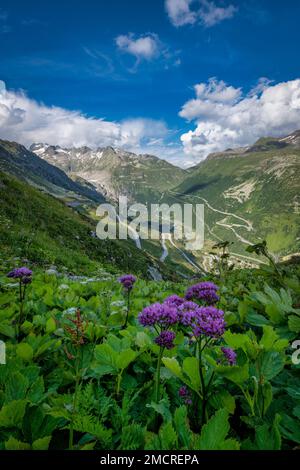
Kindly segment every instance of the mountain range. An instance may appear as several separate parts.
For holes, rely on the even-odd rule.
[[[65,172],[60,169],[56,166],[52,165],[45,160],[40,158],[34,153],[30,151],[18,143],[5,141],[0,139],[0,169],[4,171],[12,174],[34,186],[54,195],[67,196],[77,196],[80,200],[84,199],[91,200],[95,202],[100,202],[105,199],[98,193],[92,185],[85,181],[81,184],[68,177]]]
[[[201,252],[186,253],[182,246],[163,240],[159,242],[142,241],[142,252],[166,263],[180,264],[184,269],[211,268],[211,248],[216,242],[227,240],[232,242],[232,255],[237,263],[252,263],[259,262],[245,251],[246,246],[265,239],[272,253],[279,258],[300,251],[300,196],[299,192],[300,162],[300,130],[279,138],[262,138],[250,146],[211,154],[203,161],[191,168],[184,170],[152,155],[139,155],[112,147],[93,149],[88,147],[74,148],[64,148],[43,143],[33,143],[29,150],[17,143],[0,140],[0,170],[37,189],[57,198],[95,220],[95,209],[98,203],[106,200],[115,202],[119,195],[126,195],[130,202],[202,203],[205,207],[205,246]]]
[[[116,148],[108,147],[93,150],[87,147],[75,148],[63,148],[39,143],[31,145],[30,150],[42,159],[64,171],[72,180],[85,180],[92,184],[96,190],[111,200],[117,200],[120,194],[125,195],[133,202],[137,201],[142,202],[146,200],[157,199],[157,194],[163,190],[171,188],[179,184],[185,178],[185,171],[167,162],[152,155],[139,155]]]

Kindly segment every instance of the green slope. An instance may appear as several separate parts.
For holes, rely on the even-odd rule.
[[[242,239],[246,241],[255,242],[260,239],[267,239],[270,250],[279,255],[283,255],[294,252],[299,251],[300,221],[300,198],[299,194],[300,166],[300,150],[291,146],[279,147],[274,150],[274,141],[271,141],[267,151],[257,151],[258,145],[240,155],[227,153],[214,155],[190,170],[189,175],[182,184],[173,191],[185,201],[205,203],[206,207],[205,212],[206,222],[208,226],[206,239],[227,239],[235,242],[235,249],[243,252],[246,244]],[[231,215],[222,214],[213,210],[214,209],[232,214]],[[211,207],[201,198],[205,198]],[[239,239],[232,229],[241,237]],[[267,142],[263,142],[264,148]]]
[[[11,142],[0,139],[0,169],[13,175],[25,181],[58,197],[66,197],[83,201],[87,199],[96,202],[101,202],[105,200],[92,186],[88,186],[79,181],[74,181],[67,176],[65,172],[53,165],[41,159],[32,152],[28,150],[23,146],[15,142]]]
[[[91,236],[91,231],[95,230],[96,222],[91,219],[76,212],[61,201],[32,187],[28,184],[0,171],[0,242],[1,260],[13,257],[26,258],[35,263],[42,265],[53,264],[79,274],[95,273],[102,268],[111,272],[124,271],[130,271],[146,277],[149,266],[153,266],[159,269],[164,278],[176,278],[175,269],[170,269],[143,251],[137,249],[132,241],[122,241],[100,240]]]

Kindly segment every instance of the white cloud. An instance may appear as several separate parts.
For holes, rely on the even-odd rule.
[[[223,20],[232,18],[238,9],[233,5],[223,6],[217,6],[212,0],[166,0],[165,5],[169,18],[173,25],[177,27],[198,22],[202,24],[206,27],[211,27],[223,21]]]
[[[211,27],[223,21],[223,20],[232,18],[237,10],[236,6],[230,5],[226,7],[217,6],[213,1],[205,0],[201,0],[201,7],[199,11],[199,15],[203,24],[207,27]]]
[[[264,78],[259,80],[258,85],[245,95],[240,88],[235,88],[215,79],[211,79],[206,83],[195,85],[196,98],[188,101],[182,108],[179,115],[189,121],[194,121],[196,125],[195,129],[189,131],[180,136],[186,154],[195,158],[199,161],[204,159],[209,153],[234,147],[245,146],[253,143],[262,136],[278,136],[285,135],[300,127],[300,79],[274,84]]]
[[[141,36],[136,38],[134,34],[130,33],[127,35],[119,35],[115,40],[116,44],[121,51],[125,52],[134,56],[138,60],[151,60],[159,55],[160,51],[160,43],[159,39],[157,35],[153,33]]]
[[[188,24],[194,24],[197,19],[197,15],[195,11],[191,11],[190,7],[193,1],[194,0],[166,0],[165,4],[166,8],[169,18],[173,25],[177,27],[182,26]]]
[[[17,141],[27,146],[34,142],[44,142],[50,144],[64,146],[81,146],[85,145],[93,147],[112,145],[134,151],[141,151],[155,139],[165,139],[169,132],[164,122],[145,118],[129,119],[119,122],[115,122],[88,117],[77,111],[72,111],[58,107],[50,107],[31,99],[22,91],[7,91],[4,82],[0,81],[0,138]]]

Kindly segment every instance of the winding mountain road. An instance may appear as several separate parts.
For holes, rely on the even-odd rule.
[[[224,223],[224,219],[216,222],[216,225],[222,226],[227,229],[231,230],[237,238],[243,243],[249,245],[253,245],[253,243],[243,237],[236,231],[234,227],[240,227],[245,229],[249,232],[253,230],[253,226],[252,222],[246,219],[231,212],[222,211],[213,207],[205,198],[198,196],[194,195],[192,196],[187,196],[190,198],[194,198],[202,200],[210,210],[214,212],[219,213],[227,217],[229,216],[234,218],[245,223],[246,224],[234,224]],[[179,196],[183,197],[187,197],[185,194],[176,192],[172,190],[169,190],[169,193]]]

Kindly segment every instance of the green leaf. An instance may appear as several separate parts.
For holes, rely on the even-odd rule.
[[[190,429],[187,414],[187,409],[185,405],[175,409],[174,420],[175,428],[178,435],[178,438],[184,449],[190,449],[190,447],[192,439],[192,433]]]
[[[123,370],[128,367],[130,363],[134,361],[137,356],[137,353],[131,349],[124,349],[121,354],[118,355],[116,361],[116,365],[118,369]]]
[[[290,331],[298,333],[300,332],[300,316],[292,315],[290,315],[288,320],[288,324]]]
[[[280,339],[273,327],[268,325],[264,325],[266,326],[263,326],[263,335],[261,339],[259,344],[264,347],[264,349],[268,351],[273,350],[280,352],[281,351],[287,348],[289,344],[289,341],[285,339]]]
[[[135,339],[136,344],[139,348],[144,349],[145,349],[151,346],[152,345],[152,341],[149,335],[144,332],[138,332]]]
[[[159,436],[161,443],[161,449],[164,450],[173,450],[177,449],[177,435],[173,427],[171,422],[167,422],[162,425],[159,431]]]
[[[281,354],[275,351],[268,351],[263,354],[260,371],[262,377],[266,380],[270,380],[272,379],[279,374],[284,367],[285,362],[284,359]]]
[[[15,330],[6,319],[5,321],[1,321],[0,326],[0,334],[1,334],[10,338],[13,338],[15,334]]]
[[[287,439],[298,444],[300,444],[300,427],[299,420],[285,414],[283,415],[282,416],[282,420],[280,424],[280,430],[283,436]]]
[[[271,382],[266,382],[261,385],[261,392],[262,396],[260,395],[259,394],[260,400],[260,408],[263,409],[263,415],[264,413],[264,416],[268,409],[271,404],[273,399],[273,395],[272,386],[270,383]]]
[[[8,428],[15,427],[21,427],[23,418],[25,413],[25,410],[27,402],[26,400],[15,400],[3,406],[0,412],[0,427]]]
[[[225,389],[224,389],[213,393],[209,399],[209,403],[216,409],[224,408],[231,414],[233,414],[235,410],[235,398]]]
[[[240,323],[244,323],[246,317],[248,312],[249,312],[249,306],[246,302],[240,301],[238,305],[238,314],[239,312]]]
[[[276,415],[273,423],[271,427],[267,424],[263,424],[256,429],[255,443],[257,447],[257,449],[262,450],[281,450],[281,437],[279,429],[279,423],[281,419],[280,415]]]
[[[21,326],[21,331],[27,335],[31,331],[33,327],[33,323],[29,321],[26,320]]]
[[[51,436],[46,436],[42,438],[40,438],[38,439],[33,442],[32,447],[33,450],[48,450],[51,439]]]
[[[19,343],[16,349],[17,356],[19,357],[26,362],[30,362],[32,360],[33,356],[33,349],[29,344],[25,343]]]
[[[6,396],[6,400],[8,401],[25,399],[27,390],[29,385],[29,382],[27,378],[19,372],[14,372],[9,375],[9,376],[5,386]]]
[[[201,435],[196,439],[196,443],[195,450],[220,450],[225,439],[228,433],[230,428],[228,420],[228,410],[222,409],[217,411],[213,417],[202,428]]]
[[[182,378],[183,376],[180,364],[178,362],[175,357],[170,358],[166,357],[163,357],[162,360],[163,364],[176,376],[179,378]]]
[[[258,326],[268,325],[270,322],[264,316],[257,313],[253,311],[252,311],[247,314],[246,321],[248,323],[251,325]]]
[[[191,386],[192,390],[199,391],[200,387],[200,382],[199,365],[199,361],[197,358],[193,357],[188,357],[184,359],[182,367],[182,371],[188,376]]]
[[[5,449],[8,450],[30,450],[30,444],[23,442],[20,441],[11,436],[5,443]]]
[[[111,448],[112,429],[107,429],[101,424],[97,418],[89,415],[78,415],[74,421],[74,430],[83,433],[87,433],[95,437],[100,443],[103,448]]]
[[[104,375],[110,373],[117,373],[118,369],[116,363],[118,355],[111,347],[111,346],[106,343],[96,346],[95,351],[95,357],[96,363],[94,368],[99,374]]]
[[[151,402],[152,403],[146,405],[146,407],[154,409],[157,413],[161,414],[165,422],[170,421],[172,420],[172,416],[169,407],[169,403],[167,399],[165,398],[163,399],[161,399],[159,403]]]
[[[257,353],[257,345],[255,340],[250,338],[247,334],[235,333],[231,333],[231,331],[227,330],[224,335],[224,339],[227,345],[235,350],[240,349],[241,349],[247,354],[251,357],[255,357]]]
[[[221,443],[220,446],[220,450],[236,450],[236,451],[240,449],[240,444],[237,440],[233,439],[227,439]]]
[[[298,406],[294,407],[293,411],[293,415],[299,419],[300,419],[300,405],[296,405]]]
[[[122,432],[120,449],[132,450],[143,449],[144,447],[145,433],[145,429],[139,424],[133,423],[122,428]]]
[[[52,317],[48,319],[46,323],[46,333],[50,334],[54,332],[57,328],[55,319]]]
[[[38,403],[43,399],[45,390],[44,381],[43,377],[38,377],[38,378],[31,386],[28,392],[27,393],[27,398],[33,403]]]
[[[238,385],[243,384],[249,377],[249,364],[246,362],[244,365],[240,366],[217,366],[216,371],[216,372],[220,374],[224,377]]]
[[[84,445],[79,449],[85,451],[93,450],[96,444],[96,441],[92,442],[91,442]]]
[[[49,437],[53,432],[56,429],[61,425],[61,420],[52,416],[46,415],[41,406],[36,405],[32,405],[26,408],[26,412],[23,419],[22,426],[22,431],[27,441],[32,442],[45,437]]]

